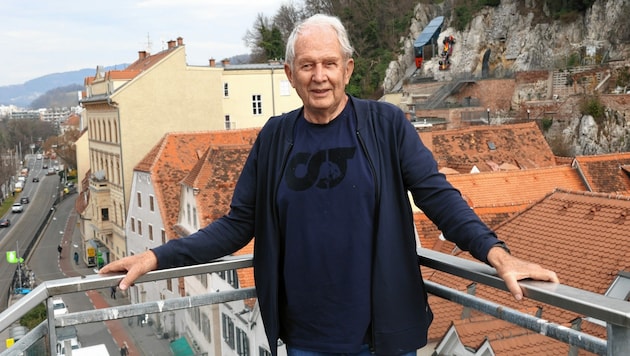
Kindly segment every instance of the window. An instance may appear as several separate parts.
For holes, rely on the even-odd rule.
[[[162,244],[165,244],[166,242],[166,234],[164,229],[161,229],[161,238]]]
[[[170,291],[172,292],[173,290],[172,284],[172,280],[170,278],[166,280],[167,284],[166,288]]]
[[[142,236],[142,223],[139,219],[138,222],[138,235]]]
[[[236,289],[238,289],[239,288],[238,277],[236,270],[228,270],[226,271],[222,271],[218,272],[219,276]]]
[[[130,227],[132,232],[135,232],[136,228],[135,227],[135,219],[132,217],[130,220]]]
[[[283,80],[281,81],[280,82],[280,95],[283,96],[289,96],[291,92],[291,86],[289,81],[287,80]]]
[[[261,115],[262,113],[262,101],[260,93],[255,95],[252,95],[252,113],[255,115]]]
[[[229,85],[228,83],[224,83],[223,85],[223,89],[224,97],[229,97]]]
[[[211,337],[212,332],[209,318],[207,314],[206,313],[202,313],[201,324],[201,330],[202,332],[205,336],[208,343],[212,342]]]
[[[225,119],[224,123],[226,131],[227,130],[229,130],[233,128],[231,124],[232,124],[230,120],[230,115],[225,115]]]
[[[154,196],[149,196],[149,203],[150,211],[153,212],[154,210]]]
[[[264,347],[259,347],[259,351],[258,356],[272,356],[271,352],[270,351],[263,348]]]
[[[101,211],[101,220],[104,221],[109,221],[109,217],[108,208],[102,208]]]
[[[141,193],[139,192],[137,192],[137,206],[141,208],[142,206],[142,202]]]
[[[234,326],[233,322],[228,315],[222,313],[222,334],[223,338],[226,343],[231,349],[235,349],[235,343]]]
[[[148,235],[150,241],[153,241],[153,226],[150,224],[148,224],[148,233],[149,237]]]
[[[236,350],[239,356],[249,356],[249,340],[247,334],[239,328],[236,328]]]
[[[200,275],[196,275],[196,277],[205,288],[209,287],[208,286],[208,274],[202,274]]]

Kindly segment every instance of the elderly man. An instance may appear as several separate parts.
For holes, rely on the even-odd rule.
[[[258,301],[272,354],[277,355],[277,339],[284,340],[289,356],[342,355],[415,355],[417,349],[425,345],[432,317],[417,260],[413,216],[407,192],[411,192],[414,201],[452,242],[495,268],[517,300],[523,297],[517,281],[526,278],[558,282],[555,272],[511,256],[507,248],[477,216],[437,169],[437,164],[402,111],[393,105],[351,97],[344,92],[354,68],[353,50],[344,27],[336,17],[317,14],[298,24],[287,41],[285,73],[303,102],[303,107],[268,121],[262,129],[245,164],[235,189],[229,213],[190,236],[173,240],[153,250],[110,263],[100,273],[128,272],[119,285],[123,291],[139,276],[151,270],[201,263],[233,253],[244,246],[255,236],[254,266]]]

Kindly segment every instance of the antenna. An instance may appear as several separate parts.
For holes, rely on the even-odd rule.
[[[149,33],[147,33],[146,40],[146,42],[140,44],[144,47],[144,48],[146,52],[150,54],[152,49],[152,41],[151,41]]]

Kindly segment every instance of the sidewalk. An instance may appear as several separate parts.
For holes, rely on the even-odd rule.
[[[104,322],[108,330],[119,349],[126,344],[129,351],[128,355],[132,356],[141,355],[171,355],[170,345],[169,341],[158,337],[154,329],[150,326],[141,327],[136,325],[135,320],[120,319]],[[62,257],[59,262],[61,270],[67,277],[72,277],[88,275],[95,273],[93,268],[88,268],[81,261],[77,266],[73,259],[73,254],[75,250],[74,245],[81,246],[81,238],[80,231],[76,230],[77,218],[77,213],[73,210],[70,214],[65,226],[62,242],[63,247]],[[86,294],[96,309],[112,307],[112,306],[129,305],[130,301],[128,297],[123,296],[119,289],[116,294],[116,299],[110,298],[110,288],[102,290],[94,290],[86,292]]]

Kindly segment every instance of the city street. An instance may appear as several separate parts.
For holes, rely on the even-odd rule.
[[[80,260],[78,264],[73,259],[74,252],[81,248],[81,236],[77,226],[78,215],[74,209],[77,194],[70,194],[51,210],[60,188],[58,175],[45,176],[41,168],[41,160],[31,159],[28,164],[32,166],[31,176],[40,175],[41,182],[28,182],[22,196],[28,195],[31,200],[22,214],[6,213],[11,219],[11,227],[0,230],[0,246],[4,250],[13,250],[20,246],[19,256],[24,256],[24,251],[21,246],[28,245],[35,237],[39,228],[43,227],[38,239],[34,241],[29,255],[25,257],[25,267],[34,273],[36,285],[44,281],[97,273],[94,269],[86,267]],[[113,321],[84,324],[77,326],[78,339],[82,346],[104,344],[110,355],[120,355],[120,347],[126,344],[130,350],[129,355],[171,355],[169,341],[159,338],[153,328],[147,325],[137,326],[134,320],[123,319]],[[129,305],[129,300],[118,290],[116,299],[111,299],[109,287],[108,289],[61,295],[70,313],[119,305]],[[9,293],[9,288],[16,266],[3,258],[0,263],[0,270],[3,289],[1,294],[4,298],[3,305],[10,304],[12,300],[21,296]],[[8,336],[8,329],[0,332],[0,337],[5,340]],[[56,248],[60,243],[63,247],[60,259]],[[4,341],[0,347],[0,351],[5,349]]]

